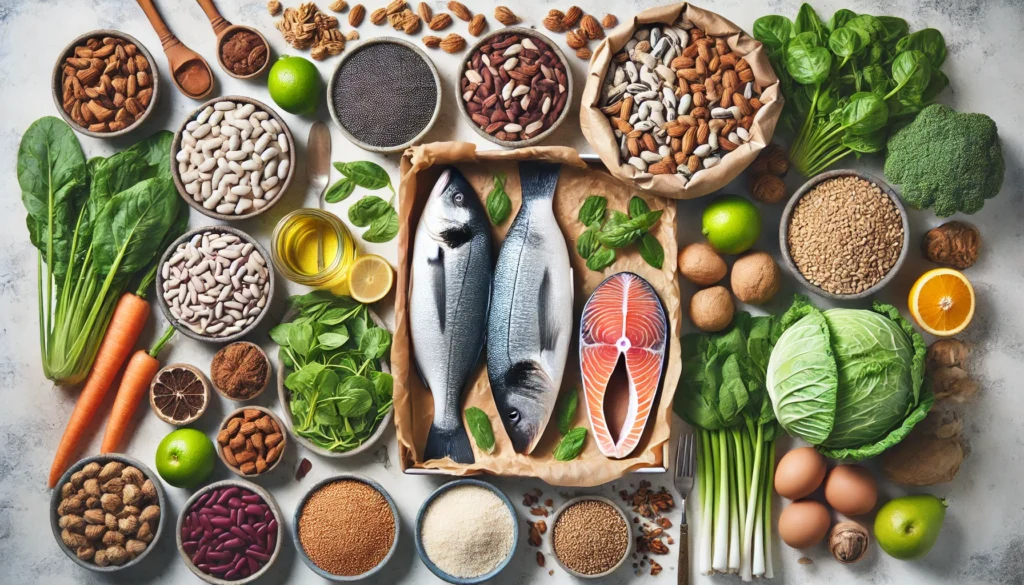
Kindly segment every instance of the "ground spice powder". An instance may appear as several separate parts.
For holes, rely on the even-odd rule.
[[[471,579],[490,573],[508,557],[511,551],[514,531],[514,521],[505,502],[488,489],[471,484],[452,488],[444,492],[433,501],[424,513],[420,530],[421,541],[428,558],[440,569],[453,577]]]
[[[212,380],[217,389],[232,398],[242,400],[252,398],[263,390],[268,382],[269,364],[265,354],[256,346],[247,342],[237,342],[224,347],[215,354],[211,364],[211,374]]]
[[[579,573],[587,575],[596,575],[609,571],[619,563],[626,554],[630,539],[628,527],[620,513],[612,506],[602,501],[592,500],[585,500],[569,506],[557,519],[552,530],[552,545],[554,554],[569,568]]]
[[[205,94],[210,88],[212,84],[212,78],[210,72],[203,62],[197,59],[193,59],[185,63],[174,72],[174,77],[178,84],[184,92],[191,96],[200,96]]]
[[[376,489],[362,482],[353,480],[342,480],[325,485],[310,496],[303,508],[299,518],[297,529],[302,548],[315,565],[334,575],[347,576],[361,575],[379,565],[390,551],[395,539],[396,520],[385,497]]]
[[[267,61],[268,55],[266,44],[260,36],[250,30],[240,29],[227,36],[221,45],[220,50],[221,61],[234,75],[252,75],[261,69]]]

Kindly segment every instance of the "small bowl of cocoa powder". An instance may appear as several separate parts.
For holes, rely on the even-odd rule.
[[[218,46],[217,57],[222,69],[230,75],[238,79],[251,79],[259,76],[266,71],[270,61],[270,46],[266,38],[254,28],[242,25],[231,25],[222,31],[218,36]]]
[[[215,390],[227,399],[235,401],[249,401],[262,394],[271,379],[272,369],[269,358],[263,349],[256,344],[244,340],[230,344],[220,349],[214,356],[210,367],[211,381]]]

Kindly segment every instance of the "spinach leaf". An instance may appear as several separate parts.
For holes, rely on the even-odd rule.
[[[850,20],[856,17],[856,13],[848,9],[840,9],[835,12],[828,23],[829,30],[834,31],[845,26]]]
[[[861,36],[852,29],[844,27],[833,31],[829,38],[828,44],[831,51],[846,60],[863,50],[864,46]]]
[[[149,166],[154,167],[155,176],[171,178],[171,148],[173,141],[174,135],[171,131],[161,130],[131,147],[126,151],[141,156]]]
[[[179,197],[172,180],[157,177],[140,182],[112,197],[98,214],[93,236],[93,254],[100,274],[130,275],[148,265],[161,250],[157,248],[178,215]]]
[[[632,218],[636,218],[650,212],[650,209],[647,203],[641,198],[637,196],[633,196],[628,203],[628,215]]]
[[[860,153],[873,153],[882,151],[885,147],[886,143],[887,135],[882,128],[868,134],[862,135],[856,135],[852,133],[844,133],[842,140],[842,144],[853,151]]]
[[[336,396],[332,398],[338,414],[344,417],[358,417],[364,415],[373,405],[372,393],[376,391],[372,382],[363,376],[354,375],[347,378],[338,387]]]
[[[296,326],[292,323],[286,322],[273,327],[269,332],[271,339],[280,346],[287,347],[290,345],[289,341],[289,337],[291,334],[291,329]]]
[[[341,173],[352,180],[355,184],[369,190],[378,190],[387,187],[394,193],[394,189],[387,171],[377,164],[370,161],[354,161],[356,162],[338,163],[334,163],[335,168]]]
[[[892,76],[897,85],[895,90],[889,92],[898,91],[897,96],[898,100],[905,105],[912,106],[922,106],[922,97],[925,93],[931,80],[931,66],[927,56],[923,52],[916,50],[907,50],[897,55],[892,66]]]
[[[389,210],[394,211],[389,203],[378,196],[366,196],[361,199],[350,207],[348,212],[349,218],[352,224],[358,227],[367,227],[375,220],[388,214]]]
[[[616,256],[615,250],[601,245],[594,251],[593,251],[587,259],[586,265],[588,269],[595,271],[601,271],[614,263]]]
[[[346,177],[338,180],[329,187],[324,196],[324,200],[329,203],[338,203],[348,198],[353,192],[356,185],[352,179]]]
[[[890,16],[879,16],[877,18],[882,25],[885,31],[884,35],[882,39],[886,44],[892,44],[896,42],[900,39],[908,35],[909,31],[909,26],[906,20],[902,18]],[[942,65],[940,63],[934,66]]]
[[[882,97],[870,92],[860,92],[852,95],[849,104],[843,109],[842,122],[844,127],[853,135],[867,135],[885,126],[888,121],[888,109]]]
[[[331,350],[336,349],[342,346],[347,342],[349,338],[346,330],[342,327],[340,331],[335,331],[319,334],[317,340],[321,347],[326,350]]]
[[[377,401],[381,403],[386,402],[391,400],[393,396],[393,379],[392,375],[384,372],[375,371],[370,373],[370,378],[373,383]]]
[[[596,223],[603,221],[607,205],[607,198],[599,195],[589,195],[578,212],[578,220],[586,226],[590,226]]]
[[[589,259],[591,256],[601,245],[597,238],[597,234],[595,228],[588,228],[582,233],[577,241],[576,248],[579,255],[585,259]]]
[[[288,346],[300,357],[304,357],[308,355],[313,344],[313,327],[307,323],[301,324],[295,324],[288,330]]]
[[[786,65],[792,78],[799,84],[814,86],[821,85],[828,78],[831,67],[831,55],[827,49],[810,44],[805,37],[799,36],[790,41],[786,48]]]
[[[569,431],[560,441],[554,452],[554,459],[557,461],[569,461],[575,459],[581,453],[588,430],[584,427],[576,427]]]
[[[937,30],[933,28],[928,28],[917,31],[899,39],[895,47],[895,51],[900,52],[911,50],[921,51],[927,56],[930,63],[934,68],[940,67],[944,62],[947,56],[947,50],[943,35]]]
[[[575,416],[579,403],[578,389],[574,387],[560,395],[556,407],[557,427],[562,435],[568,434]]]
[[[880,20],[872,15],[863,14],[855,17],[846,23],[845,27],[865,32],[869,38],[869,43],[873,43],[885,37],[886,33],[886,29]]]
[[[477,446],[480,450],[488,454],[494,451],[495,443],[495,439],[489,417],[484,411],[476,407],[469,407],[464,411],[467,427],[472,435]]]
[[[753,30],[754,37],[768,48],[774,51],[781,50],[785,44],[792,37],[793,31],[793,23],[786,17],[778,15],[769,15],[758,18],[754,23]]]
[[[387,330],[377,327],[373,327],[366,330],[359,340],[359,350],[367,360],[376,360],[381,358],[388,351],[391,341],[391,335]]]
[[[506,179],[506,174],[498,172],[493,176],[493,186],[486,199],[486,209],[489,217],[494,225],[500,225],[506,221],[511,212],[511,201],[504,187]]]
[[[663,268],[664,258],[664,249],[658,240],[651,233],[643,233],[638,244],[638,249],[641,256],[650,266],[659,269]]]

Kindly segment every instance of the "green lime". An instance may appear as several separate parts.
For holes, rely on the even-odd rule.
[[[323,91],[319,71],[313,63],[304,58],[284,55],[271,67],[268,77],[268,89],[271,97],[276,104],[287,112],[298,115],[310,115],[316,112]]]
[[[946,512],[947,504],[945,500],[932,495],[913,495],[896,498],[883,505],[876,515],[874,530],[876,539],[880,547],[891,556],[898,559],[906,560],[919,558],[927,554],[934,545],[939,535]]]
[[[702,233],[719,254],[739,254],[751,248],[756,242],[760,234],[761,220],[759,211],[755,205],[745,198],[735,195],[724,195],[716,198],[704,211],[702,221]]]
[[[203,432],[191,428],[182,428],[169,433],[158,445],[155,456],[156,467],[159,474],[169,485],[182,488],[195,488],[207,480],[213,472],[216,457],[214,445]]]

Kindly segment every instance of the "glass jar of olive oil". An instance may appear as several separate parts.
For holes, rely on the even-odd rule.
[[[328,289],[337,294],[345,294],[350,269],[356,258],[355,243],[347,227],[336,215],[317,209],[299,209],[288,214],[279,221],[272,235],[272,260],[278,271],[291,281],[318,289]]]

